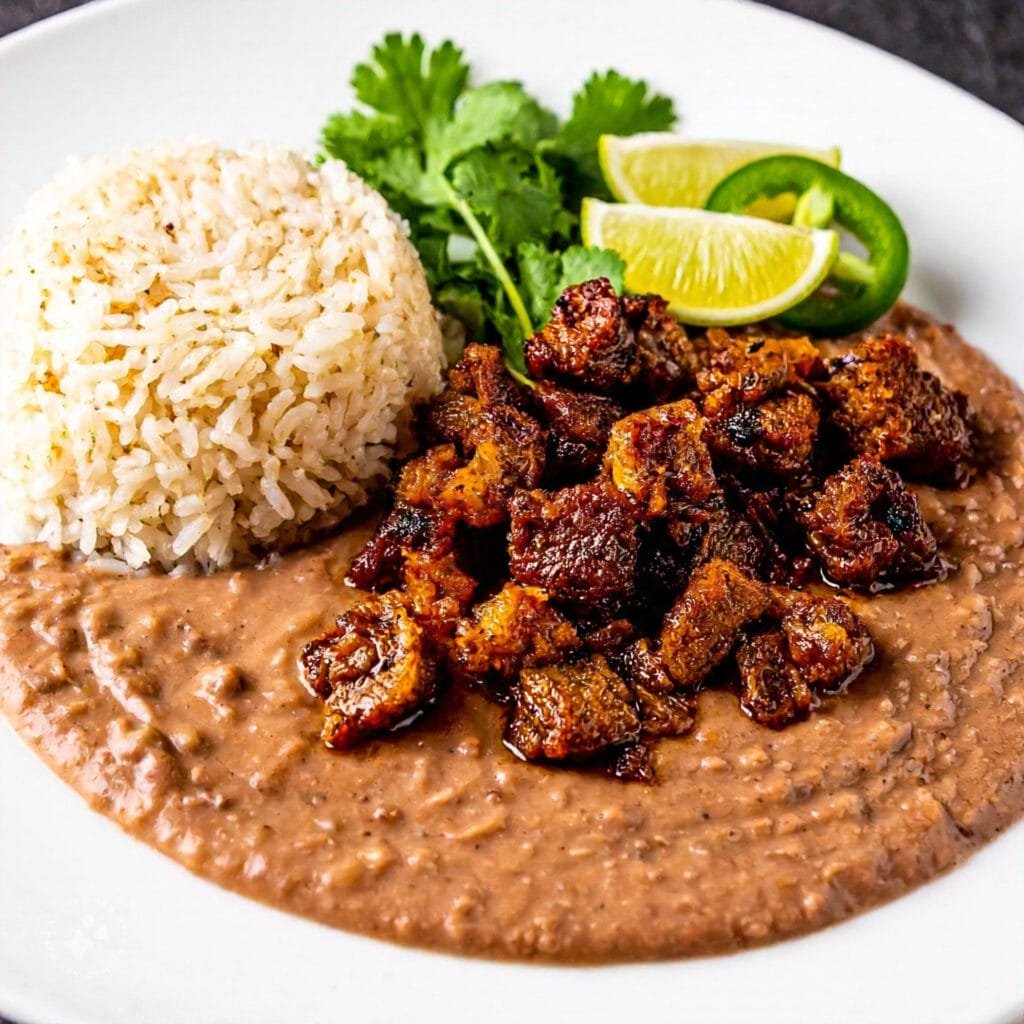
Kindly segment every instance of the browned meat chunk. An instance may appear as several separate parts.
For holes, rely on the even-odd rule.
[[[641,617],[645,632],[656,631],[664,614],[682,589],[694,561],[694,554],[699,538],[699,529],[679,520],[655,520],[642,527],[638,557],[636,595],[633,612]]]
[[[454,633],[459,620],[471,601],[477,582],[461,569],[453,553],[438,557],[421,552],[407,551],[404,556],[402,598],[429,640],[437,647]]]
[[[562,660],[580,648],[580,641],[574,626],[550,605],[543,589],[507,583],[498,593],[475,607],[471,617],[460,622],[451,651],[452,666],[461,677],[496,682],[510,681],[524,667],[539,666]]]
[[[647,640],[642,639],[627,647],[617,663],[623,676],[631,687],[636,698],[642,726],[643,735],[653,738],[667,736],[679,736],[689,732],[694,723],[695,707],[692,697],[688,694],[679,692],[666,670],[660,655],[651,648]]]
[[[897,474],[872,458],[859,457],[827,479],[818,498],[803,517],[809,547],[820,561],[826,573],[836,584],[878,590],[899,582],[936,579],[944,570],[934,537],[923,519],[916,499]]]
[[[483,410],[483,405],[478,399],[462,394],[448,388],[433,399],[421,414],[421,435],[429,444],[452,444],[456,446],[460,455],[467,457],[475,447],[475,431]]]
[[[607,773],[617,779],[627,782],[636,782],[653,785],[657,780],[652,759],[652,743],[646,738],[638,742],[630,743],[616,749],[607,766]]]
[[[741,706],[750,717],[760,724],[774,728],[781,728],[806,715],[812,707],[814,696],[806,681],[790,659],[786,639],[781,630],[773,629],[744,639],[737,650],[736,658],[739,675],[739,693]]]
[[[769,596],[766,586],[751,578],[730,562],[714,559],[694,571],[685,590],[666,617],[660,638],[660,652],[666,668],[678,687],[695,687],[730,653],[743,627],[761,616],[768,606]]]
[[[785,588],[772,588],[772,615],[779,619],[786,641],[789,659],[814,692],[831,693],[839,692],[855,679],[874,656],[874,646],[866,628],[854,612],[840,598],[816,597]]]
[[[635,389],[642,404],[663,403],[679,397],[691,386],[700,367],[698,352],[681,325],[669,312],[667,301],[658,295],[625,296],[621,301],[623,312],[636,340],[636,360],[638,367]]]
[[[368,598],[339,617],[337,627],[305,646],[300,658],[307,685],[325,700],[322,736],[327,747],[343,748],[399,725],[433,698],[437,689],[433,662],[425,649],[421,631],[396,592]]]
[[[547,430],[547,472],[550,479],[579,480],[592,475],[600,467],[612,425],[625,414],[623,408],[607,397],[584,392],[577,392],[545,382],[539,382],[530,396],[540,419]]]
[[[634,590],[638,547],[637,525],[616,488],[602,480],[578,485],[549,494],[542,491],[520,491],[510,501],[509,564],[513,579],[519,583],[543,587],[556,600],[569,603],[581,610],[598,609],[614,606],[629,597]]]
[[[780,626],[744,638],[737,650],[740,701],[743,708],[755,721],[773,728],[780,728],[808,714],[818,694],[838,694],[857,677],[874,655],[873,644],[863,624],[845,603],[835,598],[819,598],[784,588],[773,588],[769,617],[778,620]]]
[[[463,448],[471,453],[467,462],[463,465],[453,444],[440,445],[407,464],[400,477],[396,492],[400,499],[410,504],[442,508],[455,519],[479,528],[501,523],[507,516],[507,503],[513,491],[522,486],[530,487],[539,483],[544,469],[546,439],[543,431],[533,418],[506,404],[479,409],[471,430],[472,441],[463,443]]]
[[[694,561],[699,565],[717,559],[733,563],[748,575],[757,578],[764,576],[768,568],[769,550],[764,540],[746,516],[730,508],[722,497],[718,496],[702,510],[701,521],[697,528],[699,539]],[[669,526],[673,534],[680,540],[689,536],[692,529],[687,523],[673,523]]]
[[[386,589],[399,583],[403,561],[403,552],[407,550],[420,551],[440,556],[452,550],[456,524],[451,517],[435,509],[415,507],[399,500],[395,504],[374,535],[354,559],[346,577],[351,584],[362,589]]]
[[[515,688],[515,710],[507,728],[506,739],[522,756],[530,760],[545,759],[554,761],[581,760],[637,739],[640,732],[640,722],[629,687],[610,667],[606,659],[599,655],[578,663],[523,669]]]
[[[697,384],[704,397],[702,408],[705,416],[714,421],[723,419],[742,406],[756,404],[784,390],[799,389],[804,381],[813,381],[825,376],[825,366],[815,345],[806,338],[734,337],[715,329],[708,331],[710,368],[698,374]]]
[[[596,626],[586,623],[579,624],[584,644],[590,652],[612,656],[617,655],[637,637],[636,626],[627,618],[618,618]]]
[[[887,335],[867,339],[836,362],[831,378],[824,387],[833,407],[831,421],[844,432],[855,452],[874,456],[913,478],[948,485],[966,484],[972,473],[973,439],[967,400],[963,394],[946,388],[936,376],[920,369],[914,348],[901,336]]]
[[[506,370],[501,350],[497,346],[472,343],[467,345],[460,359],[448,372],[449,388],[454,392],[479,399],[484,406],[507,405],[522,408],[523,391]]]
[[[817,402],[807,393],[788,393],[767,399],[756,405],[742,405],[730,414],[708,423],[705,437],[712,452],[734,471],[759,474],[788,479],[804,477],[809,474],[820,422]]]
[[[452,476],[463,464],[454,446],[447,444],[429,449],[422,455],[407,462],[400,472],[395,488],[396,502],[425,509],[434,509],[438,497]]]
[[[525,359],[531,378],[559,381],[600,392],[609,392],[629,383],[636,376],[635,338],[627,323],[612,285],[606,278],[600,278],[567,288],[557,301],[548,324],[525,342]]]
[[[605,468],[613,483],[645,517],[654,518],[664,515],[672,502],[699,504],[707,500],[717,488],[708,450],[702,438],[705,423],[694,403],[684,399],[671,404],[653,407],[620,420],[612,429],[605,458]]]

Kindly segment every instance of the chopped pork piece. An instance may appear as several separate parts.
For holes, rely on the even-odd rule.
[[[966,395],[946,388],[936,376],[920,369],[914,348],[901,336],[886,335],[865,339],[848,354],[835,361],[831,378],[823,387],[833,407],[830,419],[846,436],[854,452],[873,456],[912,478],[943,485],[967,484],[972,474],[973,434]]]
[[[901,582],[934,580],[945,572],[944,564],[938,556],[935,538],[924,521],[916,498],[896,473],[871,457],[859,457],[826,480],[819,496],[803,517],[809,547],[819,560],[831,580],[838,584],[872,590],[884,588]]]
[[[784,390],[801,389],[806,381],[815,381],[825,376],[825,365],[816,346],[806,338],[734,337],[713,328],[707,332],[711,366],[697,375],[697,385],[704,397],[701,408],[705,416],[716,422],[727,417],[742,406],[753,405]]]
[[[769,550],[766,542],[751,522],[744,514],[729,507],[724,498],[718,495],[701,510],[701,520],[696,529],[698,539],[694,563],[701,564],[717,559],[733,563],[749,576],[757,578],[769,575]],[[688,538],[693,528],[687,524],[672,522],[669,529],[677,539]]]
[[[509,563],[512,576],[517,583],[544,587],[554,600],[570,604],[580,611],[602,611],[619,604],[634,593],[638,546],[637,523],[616,488],[602,479],[549,493],[539,490],[518,492],[510,501]]]
[[[506,733],[507,741],[527,760],[545,759],[554,761],[581,760],[637,739],[640,733],[640,722],[630,689],[618,674],[613,671],[604,657],[597,655],[583,662],[523,669],[514,688],[515,708]]]
[[[401,473],[396,491],[398,497],[409,504],[441,508],[453,518],[479,528],[495,525],[506,520],[508,500],[517,488],[535,486],[543,476],[546,441],[544,432],[532,417],[508,405],[481,406],[471,432],[472,440],[462,445],[470,454],[464,465],[453,444],[440,445],[408,463]]]
[[[635,357],[636,343],[611,283],[604,277],[567,288],[556,302],[549,324],[525,341],[525,359],[530,376],[536,379],[557,381],[607,394],[627,385],[635,378],[638,368]]]
[[[451,552],[454,542],[456,522],[448,515],[436,509],[415,507],[398,499],[373,536],[355,558],[350,567],[346,578],[349,583],[362,589],[386,589],[399,583],[403,562],[403,552],[407,550],[427,552],[436,557]]]
[[[469,343],[458,361],[448,372],[448,381],[450,390],[466,396],[476,397],[484,406],[505,405],[522,408],[524,400],[523,390],[510,375],[505,366],[501,349],[493,345]]]
[[[705,437],[712,452],[735,472],[771,478],[794,479],[805,478],[810,475],[820,419],[817,403],[808,393],[785,393],[752,405],[741,405],[733,412],[718,419],[708,421]]]
[[[666,617],[660,638],[660,652],[666,668],[678,687],[689,688],[697,685],[730,654],[743,627],[760,617],[768,607],[769,597],[767,587],[749,576],[731,562],[714,559],[694,571],[685,590]]]
[[[807,682],[790,659],[786,638],[781,630],[773,629],[744,639],[737,649],[736,658],[739,675],[739,689],[740,703],[745,712],[758,723],[773,728],[781,728],[805,716],[810,710],[814,701],[814,696]]]
[[[614,424],[610,435],[604,465],[611,480],[645,518],[656,518],[665,514],[672,503],[701,504],[718,490],[709,453],[703,440],[704,422],[697,408],[690,400],[683,400],[634,413]]]
[[[476,398],[464,395],[449,388],[439,394],[420,413],[420,435],[428,443],[437,445],[452,444],[456,446],[460,455],[464,458],[471,454],[475,446],[475,432],[483,411],[483,403]]]
[[[463,465],[454,445],[446,444],[428,449],[425,453],[407,462],[400,472],[395,489],[396,500],[400,503],[419,508],[434,509],[437,498],[450,479],[453,473]]]
[[[623,407],[607,397],[584,392],[578,392],[540,381],[531,394],[531,399],[541,422],[547,430],[547,474],[549,479],[566,482],[581,480],[593,475],[601,465],[612,425],[624,415]]]
[[[539,666],[562,660],[580,649],[580,640],[573,625],[549,604],[545,591],[536,587],[525,587],[509,582],[497,594],[476,606],[471,616],[459,623],[451,653],[452,665],[461,677],[494,682],[510,682],[523,667]]]
[[[786,641],[789,659],[809,686],[817,693],[838,693],[855,679],[874,656],[874,645],[864,625],[853,611],[841,599],[830,597],[817,597],[785,588],[773,587],[771,614],[779,620]]]
[[[624,296],[621,301],[624,315],[636,338],[636,357],[638,372],[634,387],[639,403],[645,406],[667,402],[677,398],[690,388],[701,365],[697,349],[687,336],[684,328],[668,311],[668,301],[657,295]]]
[[[461,617],[469,606],[477,585],[476,580],[461,569],[454,554],[437,557],[424,552],[406,551],[404,559],[401,596],[428,639],[437,647],[452,636]]]
[[[327,747],[346,748],[370,736],[395,728],[431,700],[436,692],[435,665],[423,642],[423,633],[396,592],[371,596],[339,617],[337,627],[306,645],[300,658],[307,685],[325,700],[322,736]]]
[[[641,720],[643,735],[649,737],[680,736],[690,731],[695,720],[695,706],[691,695],[680,692],[667,672],[661,657],[644,638],[630,645],[618,659],[617,666],[635,695]]]

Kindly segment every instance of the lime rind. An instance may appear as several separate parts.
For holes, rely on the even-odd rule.
[[[823,283],[839,250],[839,237],[835,231],[787,226],[747,216],[714,213],[686,208],[651,207],[638,204],[610,204],[587,198],[580,213],[584,244],[613,249],[627,262],[626,284],[629,291],[652,291],[664,295],[675,315],[688,324],[724,326],[752,322],[776,316],[807,298]],[[793,271],[772,294],[757,295],[749,302],[718,301],[714,290],[740,292],[746,283],[753,290],[767,278],[779,277],[780,253],[794,261]],[[624,231],[610,239],[606,228],[615,219]],[[660,233],[657,246],[649,245],[649,239]]]
[[[613,196],[621,202],[640,203],[648,205],[702,207],[718,181],[749,162],[772,155],[788,154],[808,156],[834,166],[839,166],[841,155],[839,147],[817,149],[777,143],[730,140],[704,140],[671,133],[640,133],[630,136],[601,135],[598,145],[599,162],[605,182]],[[675,154],[665,158],[665,174],[674,181],[668,193],[658,192],[658,188],[666,186],[664,180],[653,188],[643,186],[627,168],[628,159],[634,155],[657,154],[660,150]]]

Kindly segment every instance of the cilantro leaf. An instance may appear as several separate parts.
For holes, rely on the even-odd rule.
[[[523,338],[548,319],[553,302],[567,285],[604,275],[621,291],[624,265],[614,253],[580,246],[579,203],[584,194],[606,195],[597,159],[597,142],[602,133],[622,134],[668,129],[676,120],[671,100],[614,71],[591,75],[574,97],[571,116],[563,124],[516,81],[496,81],[469,88],[469,68],[460,49],[449,40],[430,50],[421,36],[389,33],[372,50],[369,60],[356,66],[351,77],[358,108],[329,117],[321,132],[321,159],[338,158],[382,193],[393,209],[407,221],[437,307],[460,321],[473,339],[501,343],[510,369],[526,383]]]
[[[574,96],[571,115],[561,128],[551,145],[551,150],[568,162],[569,189],[574,202],[587,194],[610,199],[600,171],[597,149],[599,137],[603,134],[630,135],[638,133],[671,130],[677,119],[671,98],[652,91],[645,81],[631,79],[614,70],[593,73]]]
[[[557,118],[526,94],[520,82],[495,82],[467,91],[458,101],[451,119],[439,125],[427,139],[427,161],[438,171],[444,171],[455,158],[487,145],[502,142],[512,143],[526,150],[531,150],[543,138],[553,135],[557,126]]]
[[[504,258],[510,257],[519,242],[547,234],[549,225],[562,206],[561,195],[537,181],[531,181],[527,172],[532,158],[523,151],[507,151],[499,153],[482,150],[473,153],[456,164],[451,175],[451,181],[457,193],[466,199],[473,210],[481,218],[496,251]]]
[[[372,50],[371,61],[354,67],[351,82],[357,99],[366,106],[390,118],[405,131],[422,138],[430,121],[450,117],[456,100],[463,91],[468,80],[469,68],[463,59],[463,53],[449,40],[427,54],[423,38],[416,33],[406,40],[398,33],[389,33]]]

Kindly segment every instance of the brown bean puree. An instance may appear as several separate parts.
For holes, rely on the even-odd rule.
[[[269,904],[358,932],[463,953],[578,961],[645,958],[723,950],[808,931],[898,895],[963,859],[1024,810],[1024,398],[1009,380],[950,330],[902,307],[894,317],[919,347],[923,363],[969,395],[994,443],[995,467],[961,492],[919,489],[922,507],[955,571],[933,587],[851,599],[879,647],[876,663],[848,692],[805,721],[777,733],[752,723],[724,691],[700,694],[697,730],[685,738],[661,741],[656,754],[658,785],[646,786],[520,763],[502,745],[498,709],[473,693],[450,692],[437,709],[404,732],[341,754],[323,749],[319,706],[300,684],[295,663],[301,645],[354,599],[340,581],[369,529],[361,527],[266,566],[200,578],[116,577],[40,548],[0,549],[0,697],[9,722],[91,805],[198,874]]]

